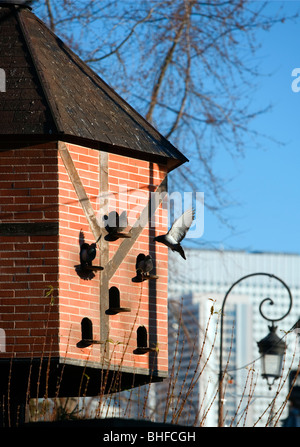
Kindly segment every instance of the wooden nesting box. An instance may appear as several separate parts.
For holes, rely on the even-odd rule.
[[[167,306],[168,255],[166,246],[152,242],[156,234],[167,232],[167,209],[161,205],[168,172],[186,161],[185,157],[123,100],[88,67],[26,7],[0,0],[0,67],[6,74],[6,89],[0,93],[0,177],[1,189],[0,256],[0,285],[2,342],[0,355],[1,393],[6,394],[9,381],[11,393],[23,397],[29,388],[29,396],[97,395],[101,390],[111,390],[112,379],[119,372],[118,389],[164,379],[168,370]],[[106,216],[115,211],[121,214],[126,209],[129,224],[114,241],[108,237]],[[135,282],[137,256],[142,253],[150,254],[154,264],[152,279]],[[82,261],[80,254],[84,244],[96,244],[96,255],[91,264]]]

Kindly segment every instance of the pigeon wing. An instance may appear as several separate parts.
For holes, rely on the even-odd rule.
[[[88,253],[89,244],[85,243],[84,242],[81,246],[80,253],[80,259],[84,262],[86,262],[87,261]]]
[[[136,265],[136,269],[141,269],[143,270],[144,265],[145,255],[142,253],[141,253],[137,256]]]
[[[152,259],[150,255],[147,255],[144,260],[144,264],[145,264],[144,270],[145,272],[149,272],[153,270],[153,263]]]
[[[79,235],[79,245],[81,248],[82,244],[86,241],[85,240],[84,234],[82,230],[80,230]]]
[[[194,218],[194,211],[193,209],[189,209],[183,213],[180,217],[176,219],[172,225],[172,226],[167,234],[173,238],[177,243],[180,243],[184,238],[187,232],[191,226]]]

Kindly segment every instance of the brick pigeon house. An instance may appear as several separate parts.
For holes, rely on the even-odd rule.
[[[130,106],[81,60],[20,0],[0,0],[0,74],[1,78],[0,107],[0,180],[1,186],[0,255],[1,343],[0,350],[1,398],[23,403],[30,397],[95,395],[161,380],[168,375],[167,304],[168,255],[166,246],[153,243],[153,236],[167,231],[167,209],[163,204],[167,174],[188,160],[182,154]],[[153,258],[153,271],[138,280],[136,269],[138,256],[149,255]],[[110,218],[117,211],[121,217],[125,209],[128,218],[117,235],[109,230],[115,226]]]

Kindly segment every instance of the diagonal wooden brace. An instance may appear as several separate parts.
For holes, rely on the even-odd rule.
[[[150,196],[150,198],[147,204],[141,213],[135,224],[129,231],[131,238],[125,239],[123,241],[120,245],[118,250],[113,257],[106,266],[105,270],[105,274],[108,280],[110,280],[136,241],[143,230],[149,222],[151,217],[151,213],[154,213],[158,207],[159,207],[167,193],[167,177],[166,175],[161,183],[157,188],[155,192],[158,197],[158,201],[156,199],[153,207],[153,201]]]
[[[98,224],[93,208],[87,195],[70,153],[67,146],[64,142],[58,141],[58,150],[67,172],[72,183],[78,198],[80,204],[84,212],[95,240],[97,240],[102,233],[102,230]]]

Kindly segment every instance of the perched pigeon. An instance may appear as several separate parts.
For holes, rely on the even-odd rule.
[[[86,266],[90,266],[92,265],[92,261],[95,259],[96,255],[96,245],[99,240],[101,236],[99,236],[99,237],[96,242],[96,243],[89,244],[85,242],[81,244],[80,253],[80,262],[82,267]]]
[[[189,209],[183,213],[177,220],[175,220],[167,234],[158,236],[154,238],[154,241],[162,243],[169,247],[172,251],[176,251],[185,259],[186,259],[184,251],[180,243],[185,237],[187,232],[191,226],[195,215],[193,209]]]
[[[153,270],[153,262],[151,256],[149,255],[145,256],[144,254],[143,256],[139,255],[140,256],[140,260],[138,256],[136,268],[138,274],[146,274]]]
[[[150,255],[146,255],[142,253],[141,253],[137,256],[136,265],[136,276],[131,280],[134,282],[142,282],[147,279],[150,279],[150,273],[153,269],[154,268],[153,261]]]
[[[108,234],[105,238],[106,240],[113,241],[117,240],[128,225],[127,215],[126,211],[123,211],[119,217],[119,214],[115,211],[111,211],[108,216],[104,216],[104,220],[106,221],[105,229],[107,230]]]

